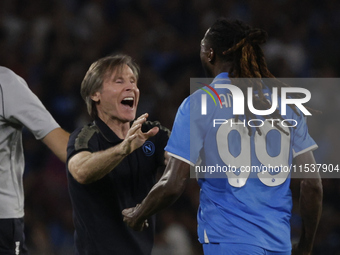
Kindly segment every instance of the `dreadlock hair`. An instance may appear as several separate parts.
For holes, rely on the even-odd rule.
[[[288,87],[290,86],[276,79],[272,73],[268,70],[264,54],[260,46],[267,41],[267,32],[258,28],[253,28],[239,20],[229,21],[224,18],[220,18],[212,25],[205,37],[219,58],[223,61],[233,63],[229,73],[229,77],[234,85],[238,85],[245,95],[247,95],[246,91],[251,83],[253,90],[252,98],[255,109],[263,110],[270,109],[271,105],[264,95],[263,90],[264,85],[261,81],[262,78],[275,78],[269,83],[265,85],[272,90],[273,86],[278,87],[279,95],[281,97],[281,87]],[[277,108],[274,113],[264,116],[267,119],[272,118],[284,120]],[[256,117],[249,111],[248,107],[245,107],[246,111],[245,114],[246,120]],[[274,122],[275,127],[287,135],[290,135],[278,125],[278,122]],[[297,115],[300,115],[295,106],[289,105]],[[299,98],[302,97],[297,94],[291,94],[292,97]],[[248,134],[251,135],[252,133],[251,127],[248,126]],[[234,78],[260,78],[258,79],[232,79]],[[257,126],[256,130],[261,135],[263,134]],[[258,91],[258,95],[255,95],[254,91]],[[239,116],[235,116],[237,122]]]

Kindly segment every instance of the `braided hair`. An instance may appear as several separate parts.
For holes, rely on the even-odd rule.
[[[282,87],[289,87],[288,85],[276,79],[272,73],[268,70],[264,54],[260,46],[267,41],[267,32],[258,28],[253,28],[239,20],[229,21],[224,18],[220,18],[213,24],[205,36],[206,39],[214,50],[216,55],[223,61],[233,63],[229,72],[229,76],[233,84],[238,85],[246,96],[247,86],[251,85],[253,89],[253,94],[252,96],[254,107],[260,110],[270,109],[271,104],[264,95],[263,91],[264,85],[261,78],[274,78],[272,82],[265,85],[272,90],[273,86],[278,87],[279,95]],[[267,119],[272,118],[284,120],[282,116],[277,109],[271,114],[263,117]],[[256,116],[249,111],[248,107],[245,107],[246,111],[245,114],[246,120]],[[278,125],[278,121],[275,121],[274,124],[276,128],[287,135],[290,135]],[[295,106],[289,105],[297,115],[300,115]],[[251,135],[252,133],[251,127],[248,126],[248,134]],[[234,78],[259,78],[261,79],[232,79]],[[257,126],[256,130],[261,135],[263,134]],[[301,97],[296,94],[292,94],[293,97]],[[258,91],[258,95],[255,95],[254,91]],[[236,116],[236,121],[238,120],[238,116]]]

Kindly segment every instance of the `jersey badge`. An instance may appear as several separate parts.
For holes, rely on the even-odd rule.
[[[153,155],[155,151],[155,147],[154,143],[150,141],[147,141],[143,144],[142,149],[146,156],[151,156]]]

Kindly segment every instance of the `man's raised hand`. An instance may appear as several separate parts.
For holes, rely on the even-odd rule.
[[[147,139],[157,134],[159,130],[159,128],[158,127],[154,127],[147,132],[143,133],[141,129],[143,123],[147,120],[148,114],[149,113],[146,113],[142,115],[136,120],[135,120],[128,132],[126,137],[122,143],[122,147],[124,152],[127,154],[129,154],[144,144]]]

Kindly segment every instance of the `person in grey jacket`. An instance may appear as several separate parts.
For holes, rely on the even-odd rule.
[[[25,245],[24,226],[24,193],[23,186],[24,158],[22,142],[22,130],[24,126],[30,130],[37,140],[41,140],[61,161],[66,162],[66,149],[69,136],[69,133],[62,129],[47,110],[38,98],[29,88],[25,80],[6,67],[0,67],[0,254],[27,254],[27,249]]]

